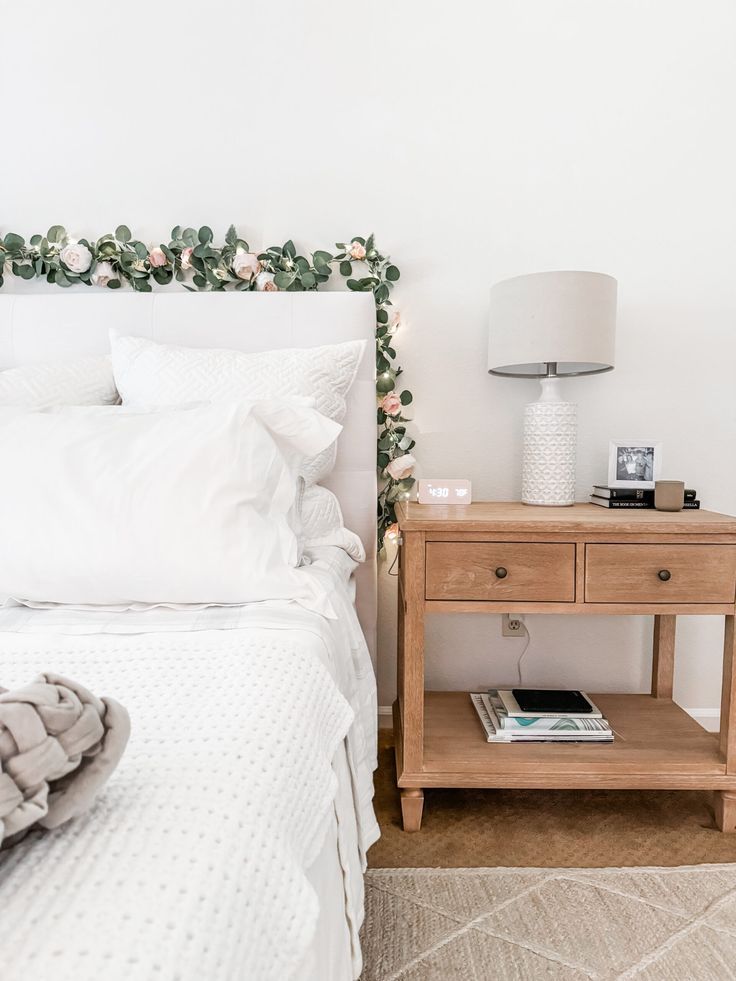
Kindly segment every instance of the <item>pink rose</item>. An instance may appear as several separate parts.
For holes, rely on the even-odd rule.
[[[400,398],[395,392],[390,392],[384,396],[380,403],[381,409],[388,415],[396,415],[400,413],[402,406]]]
[[[189,270],[191,267],[191,258],[193,251],[193,247],[187,247],[182,250],[180,257],[181,267],[182,270]]]
[[[249,280],[256,276],[261,272],[262,266],[256,255],[252,253],[238,253],[233,257],[232,266],[233,271],[237,277],[243,280]]]
[[[149,264],[153,268],[166,266],[168,260],[163,250],[159,247],[155,247],[149,253],[148,258]]]
[[[274,281],[274,273],[263,271],[256,276],[256,288],[260,291],[279,291]]]
[[[84,245],[80,243],[70,243],[60,250],[59,257],[64,264],[71,272],[79,274],[85,273],[91,266],[93,259],[91,251]]]
[[[401,316],[399,310],[393,310],[389,316],[388,327],[392,332],[396,330],[400,327],[401,323]]]
[[[385,534],[385,538],[390,541],[395,542],[399,537],[400,532],[398,523],[396,521],[387,527]]]
[[[390,461],[386,468],[386,472],[394,481],[398,481],[410,477],[416,464],[416,459],[412,454],[407,453]]]
[[[109,261],[101,261],[96,264],[94,271],[91,276],[92,283],[97,286],[104,287],[115,277],[114,269]]]
[[[359,261],[364,259],[366,255],[366,247],[356,240],[353,240],[348,248],[348,255],[354,260]]]

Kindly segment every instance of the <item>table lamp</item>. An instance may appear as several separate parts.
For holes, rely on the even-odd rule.
[[[610,276],[600,273],[577,271],[555,271],[518,276],[495,284],[491,289],[488,366],[489,373],[502,376],[541,379],[541,392],[538,401],[525,405],[522,483],[522,500],[526,505],[567,506],[574,504],[577,430],[577,404],[562,399],[560,380],[568,376],[602,373],[613,369],[616,315],[617,281]]]

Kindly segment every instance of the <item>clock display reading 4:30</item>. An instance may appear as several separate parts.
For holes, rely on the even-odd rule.
[[[467,480],[451,479],[446,480],[436,479],[419,479],[418,484],[418,503],[423,504],[441,504],[466,505],[471,503],[472,497],[471,482]]]

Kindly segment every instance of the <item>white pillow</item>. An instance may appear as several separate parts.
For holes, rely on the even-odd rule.
[[[143,338],[119,335],[111,329],[110,335],[114,376],[123,404],[138,407],[173,405],[202,400],[212,401],[238,398],[313,397],[316,410],[340,424],[346,414],[346,396],[354,380],[366,346],[366,341],[356,341],[305,349],[287,349],[251,354],[230,350],[190,348],[158,344]],[[324,452],[303,462],[300,472],[307,485],[317,483],[331,472],[335,465],[336,448],[334,444]]]
[[[344,520],[338,499],[329,489],[316,485],[305,489],[300,501],[301,530],[302,548],[322,546],[337,546],[344,549],[356,561],[361,562],[365,561],[365,550],[359,537],[344,526]]]
[[[335,440],[341,428],[301,401],[276,401],[227,403],[144,411],[114,407],[0,410],[0,457],[3,461],[3,478],[0,482],[0,592],[19,600],[77,605],[196,604],[227,604],[291,598],[313,610],[330,615],[329,599],[307,571],[296,569],[298,542],[288,520],[297,486],[296,468],[305,454],[314,454]]]
[[[29,408],[42,408],[57,405],[105,405],[118,403],[119,399],[113,376],[111,357],[91,357],[65,362],[27,365],[0,371],[0,405],[11,405]]]

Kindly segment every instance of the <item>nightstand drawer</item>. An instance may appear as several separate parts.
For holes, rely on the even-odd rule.
[[[575,546],[571,544],[487,542],[429,542],[426,546],[426,600],[575,602]]]
[[[732,545],[606,544],[591,544],[586,546],[585,585],[585,602],[620,603],[733,603],[736,596],[736,546]]]

